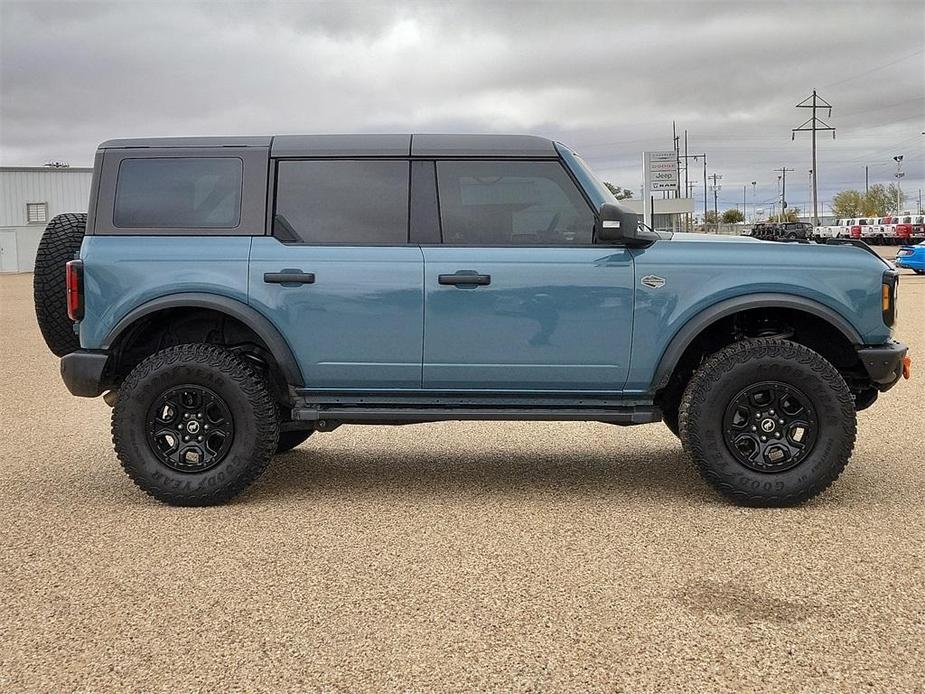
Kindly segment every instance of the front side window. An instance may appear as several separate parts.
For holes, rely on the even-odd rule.
[[[410,165],[408,161],[382,160],[319,160],[315,161],[281,161],[278,166],[274,235],[283,240],[312,244],[406,244],[408,240],[409,185]]]
[[[593,243],[594,215],[580,192],[557,161],[442,161],[437,164],[438,190],[444,243],[470,245],[581,245]]]
[[[123,160],[120,164],[116,188],[113,225],[118,228],[175,228],[186,229],[209,228],[235,228],[240,224],[243,169],[243,162],[237,158],[140,158]]]

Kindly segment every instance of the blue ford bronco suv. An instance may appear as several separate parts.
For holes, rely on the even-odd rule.
[[[37,318],[49,347],[60,357],[64,381],[74,396],[103,397],[112,408],[113,447],[127,474],[149,495],[175,505],[201,505],[225,502],[257,479],[274,455],[343,424],[403,424],[450,420],[589,420],[624,426],[665,421],[710,485],[740,504],[773,506],[797,504],[823,491],[845,468],[856,438],[856,411],[870,406],[909,369],[906,347],[890,338],[896,310],[898,273],[860,242],[817,244],[651,231],[617,201],[578,155],[559,143],[533,136],[416,134],[247,137],[112,140],[99,145],[88,213],[59,215],[48,225],[36,260],[35,291]]]

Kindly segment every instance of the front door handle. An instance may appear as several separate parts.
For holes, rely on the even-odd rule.
[[[490,285],[491,281],[491,276],[486,274],[479,274],[469,271],[458,271],[457,273],[451,274],[441,274],[437,277],[440,285],[466,285],[483,286]]]
[[[264,273],[264,283],[271,283],[280,284],[285,287],[298,286],[304,284],[314,284],[316,274],[299,270],[286,269],[279,272],[273,273]]]

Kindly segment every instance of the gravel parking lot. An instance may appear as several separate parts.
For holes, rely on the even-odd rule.
[[[57,360],[44,348],[32,310],[31,275],[0,276],[0,691],[366,690],[651,690],[923,691],[925,651],[925,447],[923,367],[860,416],[859,442],[845,474],[828,492],[797,510],[747,510],[728,505],[700,480],[670,433],[661,424],[632,428],[570,423],[452,423],[399,427],[346,427],[314,438],[276,461],[262,481],[230,506],[184,510],[159,505],[134,487],[118,466],[109,441],[109,410],[102,401],[71,398],[60,381]],[[898,333],[915,355],[925,355],[925,278],[903,272]]]

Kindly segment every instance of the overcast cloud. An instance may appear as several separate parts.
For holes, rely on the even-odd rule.
[[[815,89],[835,107],[824,119],[838,128],[837,140],[819,139],[820,196],[827,200],[835,190],[864,186],[864,165],[869,164],[871,183],[893,181],[893,155],[905,155],[903,188],[915,198],[925,178],[925,2],[739,2],[552,3],[294,3],[286,4],[118,2],[0,3],[0,163],[35,165],[54,159],[87,166],[100,140],[132,136],[369,132],[526,132],[557,138],[578,150],[605,179],[639,192],[641,151],[671,148],[671,119],[688,132],[691,153],[707,151],[710,171],[724,175],[720,209],[742,201],[742,184],[758,181],[758,202],[775,196],[778,167],[787,165],[790,204],[805,208],[811,155],[808,133],[791,142],[790,130],[810,115],[792,107]],[[702,169],[690,172],[702,196]]]

